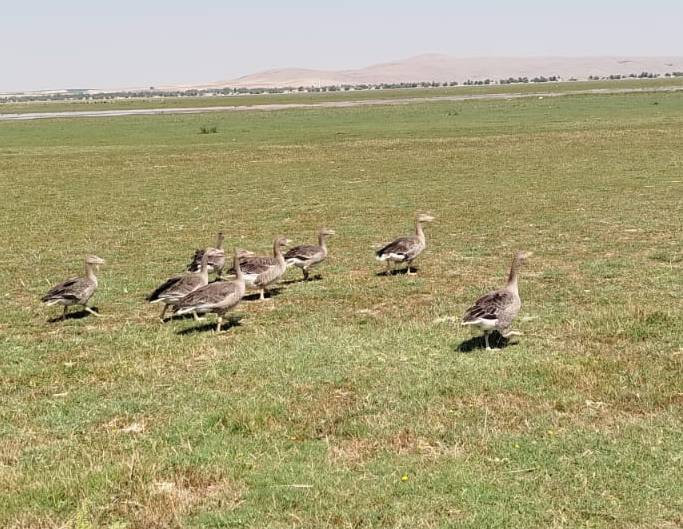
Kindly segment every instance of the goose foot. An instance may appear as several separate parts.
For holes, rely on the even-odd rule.
[[[84,306],[85,310],[91,314],[97,317],[101,317],[101,315],[97,312],[95,311],[91,308],[87,306]]]
[[[195,321],[204,321],[205,319],[205,317],[199,317],[197,313],[195,312],[192,313]]]

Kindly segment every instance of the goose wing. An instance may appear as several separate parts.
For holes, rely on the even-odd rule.
[[[205,252],[205,249],[196,249],[191,261],[187,267],[187,271],[194,272],[199,271],[201,265],[201,261]]]
[[[292,248],[286,252],[284,256],[286,260],[293,260],[306,261],[319,256],[322,255],[322,249],[320,246],[312,245],[301,245]]]
[[[265,272],[277,265],[277,261],[274,257],[256,256],[249,256],[240,259],[240,266],[243,273],[250,275],[257,275]],[[230,269],[233,274],[235,269]]]
[[[175,276],[169,279],[155,290],[147,299],[150,302],[163,299],[180,299],[203,285],[203,280],[199,274],[192,273],[183,275]]]
[[[162,284],[155,289],[146,299],[150,302],[155,301],[160,299],[163,294],[170,290],[175,286],[181,281],[183,276],[175,276],[170,278]]]
[[[488,293],[476,300],[473,306],[467,309],[463,318],[463,323],[474,322],[481,319],[490,320],[495,320],[499,319],[504,311],[513,301],[513,295],[509,292],[505,290],[499,290]]]
[[[414,257],[419,251],[419,240],[415,237],[401,237],[388,244],[375,253],[379,257],[393,255],[404,260]]]
[[[91,283],[86,277],[72,277],[53,287],[41,298],[41,301],[46,302],[62,299],[67,300],[79,300],[91,285]]]
[[[181,299],[176,305],[176,311],[181,313],[187,311],[198,310],[196,311],[210,310],[223,304],[228,297],[239,294],[237,282],[231,281],[216,281],[200,288],[190,293]]]
[[[198,272],[201,268],[201,262],[205,252],[208,252],[207,264],[210,269],[222,269],[225,263],[225,254],[224,250],[215,248],[211,248],[207,249],[197,249],[194,254],[192,260],[186,269],[191,272]]]

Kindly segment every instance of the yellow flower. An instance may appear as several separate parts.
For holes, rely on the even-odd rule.
[[[405,475],[402,475],[401,479],[403,482],[408,481],[409,478],[407,474],[403,474]]]

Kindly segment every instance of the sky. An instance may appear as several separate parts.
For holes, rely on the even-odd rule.
[[[481,0],[477,1],[439,0],[339,0],[326,6],[323,0],[258,1],[206,0],[118,0],[114,2],[75,0],[36,0],[29,2],[2,0],[0,7],[0,92],[64,88],[112,88],[204,83],[229,79],[266,69],[284,67],[335,69],[356,68],[425,53],[443,53],[461,57],[494,56],[683,56],[683,0],[543,0]]]

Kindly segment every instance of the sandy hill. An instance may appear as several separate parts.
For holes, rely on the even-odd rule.
[[[499,79],[513,77],[559,76],[563,79],[585,79],[591,76],[607,76],[613,74],[627,75],[633,73],[649,72],[661,74],[683,70],[683,57],[533,57],[529,58],[509,57],[461,58],[438,54],[425,54],[398,61],[373,65],[359,69],[343,70],[321,70],[294,68],[273,69],[230,80],[212,83],[210,87],[229,87],[256,88],[369,84],[428,81],[456,81],[461,83],[467,80]]]

